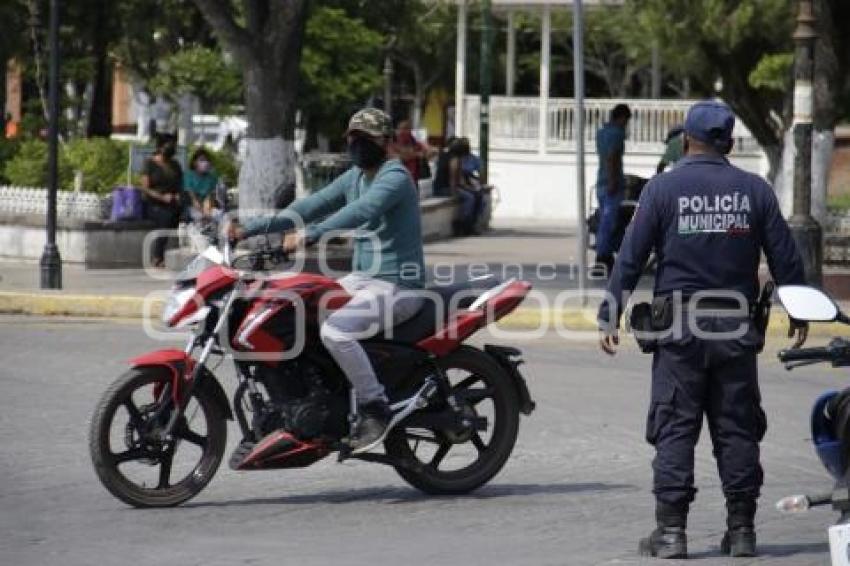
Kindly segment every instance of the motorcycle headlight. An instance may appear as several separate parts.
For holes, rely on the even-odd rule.
[[[163,309],[162,316],[162,320],[165,324],[170,326],[175,325],[178,321],[173,318],[186,308],[195,296],[195,288],[188,288],[173,292],[169,297]]]

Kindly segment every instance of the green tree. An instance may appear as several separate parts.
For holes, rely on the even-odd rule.
[[[294,126],[307,7],[307,0],[194,0],[196,4],[215,32],[224,50],[231,54],[242,72],[246,114],[249,125],[247,136],[247,156],[240,171],[240,207],[250,210],[270,209],[293,200],[295,181],[293,171],[295,162],[294,139]]]
[[[199,99],[204,110],[222,114],[229,113],[234,105],[241,102],[242,94],[241,76],[235,66],[226,62],[222,54],[215,49],[199,46],[194,46],[179,51],[163,59],[159,65],[159,70],[150,82],[150,89],[154,94],[174,100],[180,95],[189,94],[195,96]]]
[[[306,26],[305,43],[301,66],[303,76],[299,98],[299,107],[304,114],[304,121],[308,126],[308,131],[336,137],[343,131],[345,123],[352,110],[375,91],[381,84],[382,78],[379,65],[385,37],[369,28],[360,19],[349,17],[343,9],[318,6],[311,14]]]
[[[785,123],[781,118],[785,104],[785,89],[777,90],[762,83],[753,84],[749,79],[764,58],[787,52],[792,48],[793,3],[783,0],[693,0],[686,2],[675,0],[630,0],[627,8],[635,13],[635,21],[642,32],[659,40],[665,66],[679,75],[689,77],[701,92],[711,93],[717,78],[721,87],[718,93],[743,121],[763,148],[770,162],[770,178],[775,177],[781,163],[782,139]]]

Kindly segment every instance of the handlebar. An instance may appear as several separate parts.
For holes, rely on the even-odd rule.
[[[791,369],[794,367],[793,362],[803,362],[805,363],[795,365],[808,365],[805,362],[813,363],[822,362],[831,362],[833,366],[837,367],[850,365],[850,342],[841,338],[834,338],[827,347],[822,347],[791,349],[783,350],[778,353],[779,360],[786,364],[787,369]]]
[[[830,359],[830,350],[825,347],[816,347],[814,348],[804,348],[783,350],[779,352],[778,356],[781,362],[786,362],[809,360],[822,360],[826,361]]]

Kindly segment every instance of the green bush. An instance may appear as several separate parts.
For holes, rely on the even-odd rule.
[[[11,181],[5,176],[5,169],[6,163],[14,157],[14,155],[18,152],[20,143],[16,140],[12,139],[7,139],[0,136],[0,184],[7,184]]]
[[[127,144],[103,138],[79,138],[60,146],[59,155],[59,187],[63,190],[73,190],[74,171],[81,171],[83,175],[83,186],[86,191],[105,194],[125,179],[128,160],[128,151]],[[42,187],[47,187],[47,145],[43,140],[31,139],[21,143],[15,155],[6,164],[3,170],[3,175],[12,185]]]
[[[104,194],[109,193],[115,186],[125,183],[129,156],[128,157],[128,144],[104,138],[81,138],[70,141],[65,147],[64,152],[73,170],[83,172],[83,186],[86,191]],[[63,188],[73,188],[64,185]]]
[[[104,138],[78,138],[60,146],[59,157],[59,187],[63,190],[73,190],[74,171],[81,171],[83,175],[83,187],[85,191],[107,194],[116,186],[126,183],[129,144]],[[47,143],[38,139],[29,139],[22,142],[0,142],[0,181],[19,186],[47,187]],[[238,179],[238,165],[233,155],[225,151],[216,151],[206,148],[211,157],[213,167],[227,186],[234,186]],[[138,184],[138,176],[134,176],[133,182]]]
[[[46,187],[48,182],[47,160],[48,146],[44,141],[36,139],[29,139],[20,143],[17,153],[5,164],[4,175],[12,185],[28,187]],[[60,148],[59,155],[59,188],[71,188],[73,180],[73,171],[64,153]]]

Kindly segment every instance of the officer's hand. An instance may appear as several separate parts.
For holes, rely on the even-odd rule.
[[[791,348],[794,349],[800,348],[805,342],[808,336],[809,324],[805,321],[801,321],[791,318],[790,317],[789,322],[788,338],[796,337]]]
[[[602,332],[600,335],[599,344],[601,349],[607,354],[612,356],[616,354],[616,349],[619,344],[619,338],[616,332],[612,333]]]

